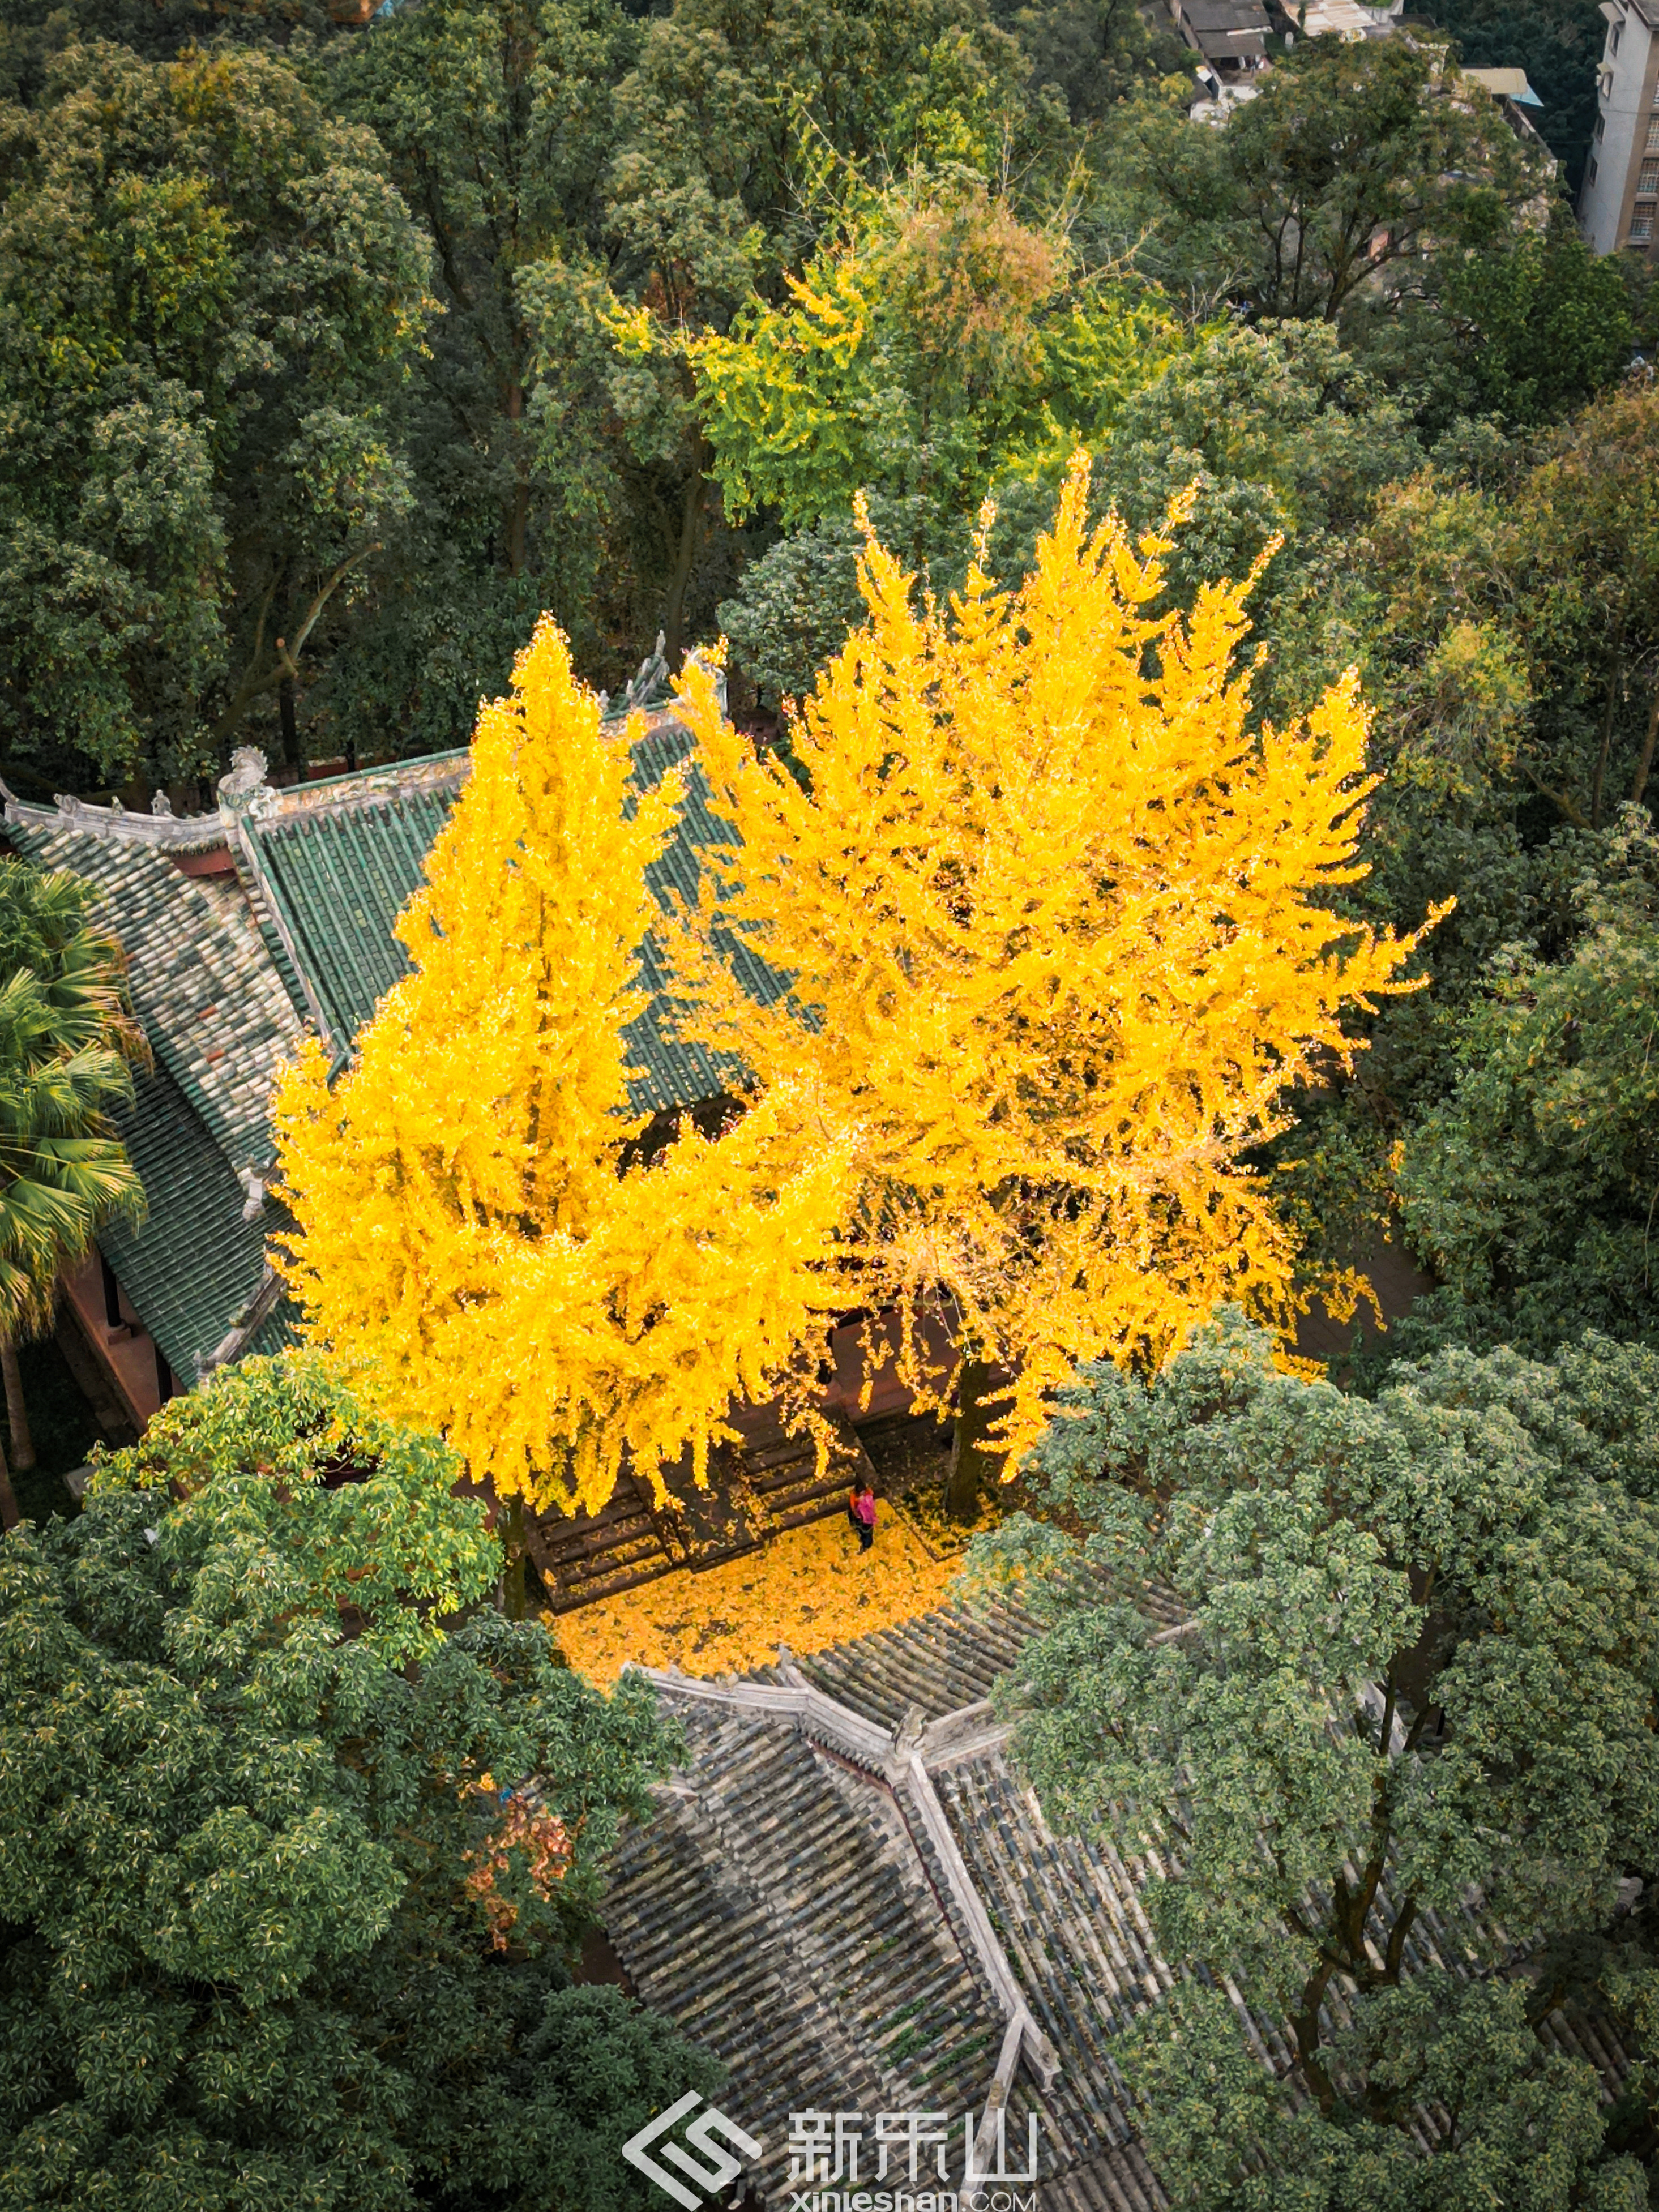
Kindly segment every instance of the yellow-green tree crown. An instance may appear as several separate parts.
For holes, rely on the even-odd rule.
[[[822,1296],[843,1157],[833,1142],[774,1166],[777,1126],[800,1123],[788,1083],[717,1138],[690,1127],[649,1161],[622,1152],[641,1125],[629,1111],[625,1029],[646,1004],[638,985],[641,940],[659,915],[644,873],[673,833],[683,793],[675,778],[630,794],[629,747],[603,733],[598,700],[573,678],[565,638],[545,617],[516,667],[511,696],[481,708],[468,785],[427,862],[427,882],[397,925],[415,971],[387,994],[332,1090],[320,1046],[309,1046],[281,1084],[276,1114],[287,1200],[296,1222],[287,1264],[311,1334],[362,1366],[366,1386],[392,1415],[439,1428],[497,1493],[598,1510],[627,1457],[649,1480],[685,1453],[699,1480],[733,1395],[768,1395]]]
[[[1042,1430],[1044,1397],[1083,1359],[1161,1361],[1222,1300],[1287,1321],[1293,1251],[1267,1185],[1244,1158],[1282,1122],[1286,1093],[1352,1056],[1343,1015],[1396,988],[1414,940],[1374,934],[1335,913],[1331,894],[1358,877],[1367,720],[1351,676],[1285,730],[1251,722],[1244,583],[1206,586],[1187,617],[1150,612],[1164,588],[1169,532],[1132,546],[1115,520],[1088,527],[1088,465],[1079,457],[1032,574],[1016,592],[1000,590],[977,562],[952,608],[916,604],[911,579],[872,541],[862,565],[868,622],[823,674],[791,730],[799,781],[724,721],[708,673],[689,672],[681,701],[731,845],[708,856],[701,908],[678,933],[675,954],[695,1035],[741,1057],[767,1098],[786,1086],[854,1146],[840,1224],[865,1306],[950,1293],[975,1352],[1018,1369],[1003,1438],[1018,1450]],[[742,992],[721,946],[734,939],[794,981],[791,1001],[763,1008]]]

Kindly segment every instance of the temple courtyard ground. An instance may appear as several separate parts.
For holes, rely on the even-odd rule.
[[[756,1551],[702,1571],[683,1569],[638,1588],[546,1620],[568,1664],[599,1685],[611,1686],[627,1660],[708,1678],[773,1663],[780,1642],[802,1656],[929,1613],[940,1605],[959,1567],[965,1534],[883,1501],[874,1547],[863,1553],[844,1516],[817,1520],[780,1534]]]

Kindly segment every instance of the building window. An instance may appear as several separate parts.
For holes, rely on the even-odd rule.
[[[1644,243],[1650,240],[1652,235],[1653,204],[1638,204],[1632,212],[1629,238],[1631,243]]]
[[[1598,112],[1595,125],[1595,138],[1599,143],[1604,136],[1605,127],[1605,118]]]
[[[1593,155],[1588,162],[1585,181],[1587,188],[1594,188],[1597,177],[1598,165]]]
[[[1616,56],[1619,52],[1622,33],[1622,24],[1614,23],[1612,27],[1609,51],[1612,55]]]
[[[1644,151],[1650,153],[1659,153],[1659,117],[1650,119]]]
[[[1643,193],[1659,193],[1659,160],[1644,161],[1639,173],[1638,190]]]

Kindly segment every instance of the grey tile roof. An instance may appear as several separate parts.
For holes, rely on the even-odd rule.
[[[968,2108],[994,2064],[1000,2027],[955,1940],[932,1907],[896,1801],[789,1731],[748,1716],[693,1711],[686,1716],[696,1795],[666,1798],[672,1814],[632,1832],[617,1855],[606,1907],[606,1924],[636,1984],[690,2032],[733,2059],[732,2110],[775,2142],[784,2137],[788,2102],[894,2110],[917,2101]]]
[[[112,1117],[143,1181],[149,1204],[147,1219],[136,1230],[117,1225],[106,1229],[99,1240],[136,1310],[162,1351],[180,1389],[194,1385],[198,1358],[208,1358],[259,1287],[264,1273],[265,1219],[244,1220],[245,1194],[223,1152],[166,1067],[138,1076],[134,1105]],[[260,1350],[273,1350],[291,1336],[292,1316],[280,1307],[261,1334]]]
[[[949,1607],[793,1662],[800,1675],[854,1711],[891,1729],[914,1708],[927,1720],[935,1720],[987,1698],[996,1677],[1010,1667],[1037,1624],[1018,1607],[1008,1604],[977,1616],[964,1608]],[[776,1669],[767,1671],[771,1679],[781,1679]]]
[[[1041,1626],[1034,1616],[1011,1601],[991,1604],[951,1605],[846,1644],[791,1661],[793,1672],[860,1715],[891,1730],[913,1710],[927,1721],[935,1721],[987,1698],[996,1678],[1012,1667],[1022,1646]],[[1171,1593],[1139,1587],[1133,1595],[1141,1609],[1166,1626],[1183,1617]],[[784,1680],[781,1668],[760,1669],[751,1679],[760,1681]]]
[[[234,1168],[267,1162],[272,1153],[267,1109],[274,1074],[297,1043],[301,1025],[247,905],[220,880],[188,878],[166,857],[141,845],[116,842],[33,810],[14,810],[9,834],[21,850],[45,866],[69,868],[96,886],[100,916],[118,935],[128,957],[132,997],[156,1055]]]
[[[731,2070],[720,2106],[767,2146],[759,2185],[769,2208],[791,2202],[785,2147],[790,2113],[814,2108],[862,2113],[868,2156],[878,2112],[946,2111],[951,2117],[949,2174],[961,2175],[965,2116],[982,2112],[1006,2022],[902,1759],[878,1772],[779,1717],[714,1705],[655,1677],[689,1740],[686,1764],[658,1796],[654,1817],[626,1835],[615,1859],[602,1911],[611,1940],[641,1996],[717,2053]],[[945,1803],[959,1850],[973,1829],[976,1879],[1012,1844],[1006,1882],[985,1887],[994,1926],[1062,2063],[1052,2088],[1017,2075],[1006,2109],[1011,2158],[1033,2112],[1040,2125],[1040,2202],[1053,2212],[1154,2212],[1164,2202],[1130,2130],[1110,2074],[1079,2067],[1080,2051],[1097,2060],[1099,2043],[1082,2039],[1074,1992],[1052,1975],[1040,1941],[1030,1941],[1032,1848],[1005,1818],[982,1818],[992,1779],[1005,1797],[1018,1790],[980,1700],[1036,1625],[1017,1607],[997,1604],[975,1614],[956,1607],[750,1678],[757,1689],[806,1680],[888,1732],[975,1707],[958,1735],[927,1733],[928,1772],[942,1759],[952,1782]],[[1133,1916],[1139,1909],[1113,1892],[1109,1909]]]
[[[1059,2064],[1048,2086],[1022,2070],[1010,2087],[1009,2140],[1024,2142],[1024,2114],[1036,2112],[1041,2128],[1040,2202],[1050,2212],[1152,2212],[1165,2202],[1140,2148],[1113,2054],[1114,2039],[1175,1981],[1156,1949],[1140,1893],[1158,1868],[1094,1841],[1056,1835],[1006,1753],[1007,1730],[980,1700],[1037,1624],[1017,1608],[1000,1604],[976,1614],[956,1607],[725,1686],[653,1674],[662,1702],[686,1725],[690,1754],[647,1822],[624,1838],[603,1910],[612,1942],[642,1996],[707,2044],[732,2068],[727,2108],[773,2148],[791,2111],[901,2109],[956,2098],[955,2112],[982,2101],[1003,2020],[959,1900],[964,1893],[984,1914],[1019,2002]],[[1525,1971],[1525,1956],[1474,1902],[1460,1913],[1422,1913],[1406,1947],[1407,1971]],[[1607,2024],[1563,2007],[1539,2031],[1546,2046],[1589,2060],[1613,2097],[1629,2063]],[[894,1989],[891,1945],[932,1994],[914,2017],[927,2021],[915,2051],[872,2032]],[[734,1700],[782,1697],[792,1682],[830,1695],[846,1715],[837,1747],[823,1711],[761,1712]],[[917,1761],[958,1857],[960,1882],[943,1865],[913,1779]],[[1280,2070],[1291,2061],[1281,2024],[1252,2006],[1248,2017],[1260,2053]],[[790,2203],[784,2167],[770,2156],[761,2169],[767,2206]],[[930,1980],[953,1942],[974,1987]],[[915,2070],[898,2081],[878,2081],[879,2052],[904,2050]],[[1175,1601],[1162,1591],[1137,1594],[1152,1617],[1166,1622]],[[848,1887],[858,1864],[870,1869],[865,1891]],[[1334,1988],[1328,2002],[1340,2023],[1345,2000]]]

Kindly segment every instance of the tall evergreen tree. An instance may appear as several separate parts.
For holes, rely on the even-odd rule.
[[[436,1437],[387,1424],[313,1357],[252,1361],[162,1410],[138,1449],[101,1469],[82,1515],[9,1534],[0,1547],[0,2212],[104,2205],[168,2212],[304,2203],[320,2212],[647,2212],[651,2186],[622,2159],[622,2143],[688,2087],[714,2087],[711,2062],[617,1990],[576,1987],[572,1959],[623,1814],[639,1812],[672,1748],[642,1683],[605,1698],[562,1664],[541,1626],[507,1624],[487,1602],[501,1562],[479,1501],[453,1495],[459,1463]]]
[[[980,1546],[987,1574],[1012,1574],[1049,1625],[1020,1660],[1018,1752],[1057,1828],[1099,1838],[1146,1871],[1142,1897],[1174,1986],[1115,2050],[1136,2095],[1147,2150],[1173,2201],[1200,2212],[1436,2212],[1485,2200],[1549,2212],[1641,2212],[1654,2134],[1650,2036],[1659,1990],[1650,1922],[1614,1917],[1659,1857],[1659,1358],[1595,1336],[1546,1364],[1454,1351],[1394,1372],[1375,1404],[1280,1371],[1267,1339],[1231,1316],[1146,1382],[1101,1366],[1082,1372],[1027,1471],[1054,1521],[1012,1523]],[[1594,2067],[1552,2046],[1545,2023],[1568,1996],[1616,2023],[1633,2065],[1626,2104],[1609,2112]],[[1171,1630],[1149,1622],[1127,1595],[1143,1577],[1174,1593],[1185,1618]]]

